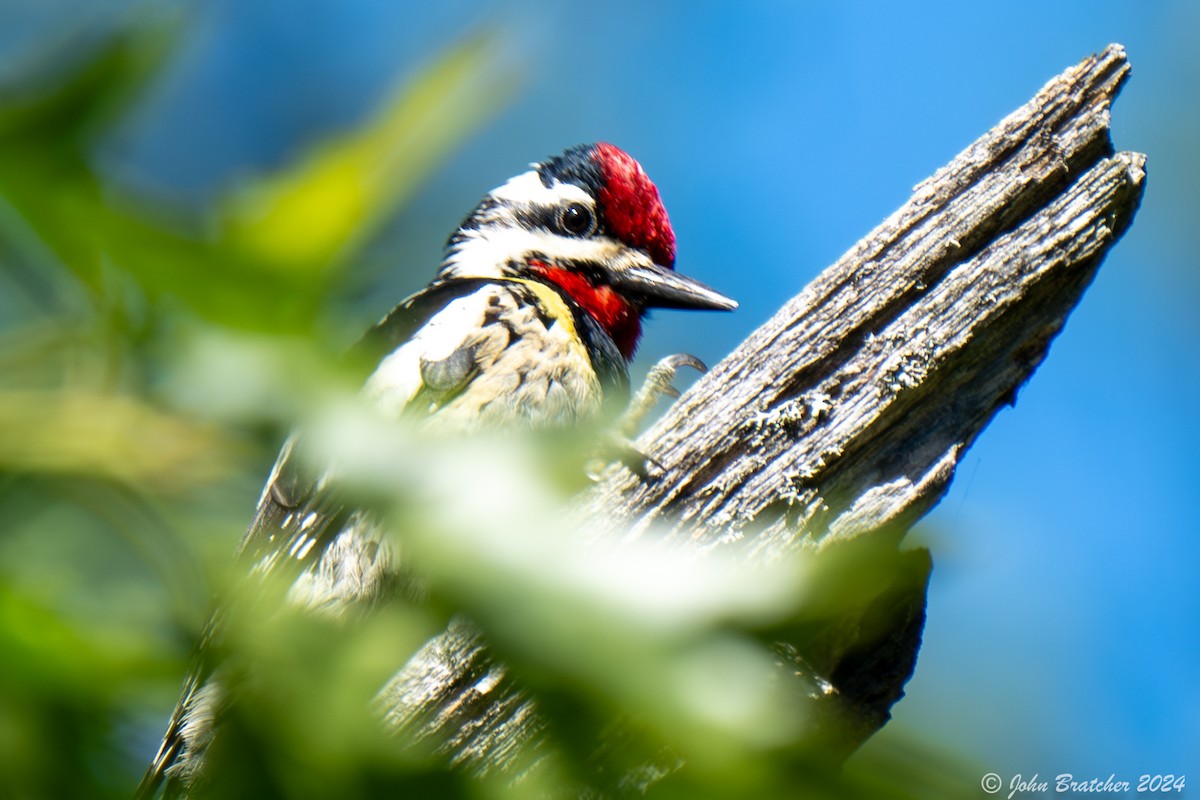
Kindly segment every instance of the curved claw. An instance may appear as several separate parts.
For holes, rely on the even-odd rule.
[[[639,405],[651,406],[662,394],[677,398],[682,394],[672,383],[680,367],[687,366],[692,367],[702,374],[707,372],[707,366],[697,357],[684,353],[664,357],[652,367],[635,401],[631,406],[635,407]]]
[[[695,369],[702,374],[707,373],[708,369],[704,362],[692,355],[684,353],[668,356],[662,359],[655,365],[655,369],[661,368],[668,368],[675,372],[682,366],[689,366]]]
[[[627,436],[631,436],[642,420],[662,396],[680,397],[680,392],[672,383],[679,369],[685,366],[691,367],[703,374],[708,371],[706,365],[696,357],[689,354],[675,354],[663,358],[651,368],[642,386],[634,396],[616,429]]]

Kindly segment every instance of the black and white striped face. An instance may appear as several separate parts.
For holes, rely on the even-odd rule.
[[[737,303],[693,280],[674,273],[675,237],[656,187],[633,158],[615,146],[601,143],[574,147],[516,177],[489,193],[451,238],[439,278],[517,278],[538,280],[554,285],[609,328],[619,319],[639,316],[646,307],[731,310]]]
[[[529,262],[546,262],[562,268],[577,270],[592,280],[607,282],[607,273],[629,264],[652,263],[649,255],[622,242],[610,234],[597,207],[597,198],[583,186],[548,175],[535,165],[533,169],[515,177],[489,193],[451,238],[439,278],[529,278]]]

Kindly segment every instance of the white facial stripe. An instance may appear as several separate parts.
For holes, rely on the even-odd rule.
[[[517,216],[521,211],[562,208],[571,203],[580,203],[594,212],[594,199],[580,186],[555,180],[550,187],[544,185],[538,171],[534,169],[513,178],[489,194],[498,204],[486,213],[479,227],[465,231],[443,264],[441,277],[478,278],[512,277],[511,262],[524,263],[531,254],[542,254],[548,261],[587,262],[603,264],[614,270],[638,264],[649,265],[652,261],[646,254],[606,236],[576,237],[540,228],[530,229],[518,223]]]
[[[582,188],[574,184],[564,183],[554,180],[551,187],[545,187],[537,170],[533,169],[511,179],[490,193],[496,199],[518,205],[532,205],[549,207],[560,206],[573,201],[582,203],[589,208],[593,207],[593,198]]]
[[[542,230],[528,230],[523,228],[490,226],[473,232],[456,246],[449,273],[457,277],[500,277],[511,274],[507,266],[512,261],[523,262],[530,253],[542,253],[549,261],[583,261],[614,265],[636,252],[607,237],[587,238],[568,237]]]

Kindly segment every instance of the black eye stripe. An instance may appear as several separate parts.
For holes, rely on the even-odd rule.
[[[575,238],[607,235],[606,226],[588,206],[577,202],[572,202],[564,205],[547,206],[533,205],[512,207],[509,213],[518,224],[533,230],[542,230]],[[564,226],[563,215],[567,208],[574,205],[580,206],[589,215],[590,223],[584,233],[576,233]]]

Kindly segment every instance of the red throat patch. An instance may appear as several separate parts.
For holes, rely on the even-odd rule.
[[[582,274],[540,261],[532,261],[528,264],[532,270],[548,282],[558,287],[579,306],[603,327],[627,361],[631,360],[636,349],[641,332],[641,311],[623,298],[609,286],[594,286]]]
[[[597,143],[593,153],[603,172],[603,186],[599,197],[609,227],[616,236],[626,243],[646,251],[657,264],[674,269],[675,257],[675,236],[657,189],[636,160],[616,146],[606,143]]]

